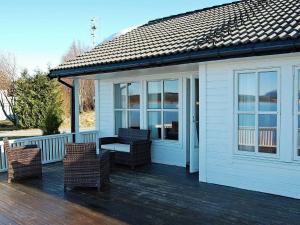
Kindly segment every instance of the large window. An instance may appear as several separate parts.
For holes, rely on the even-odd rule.
[[[140,127],[140,83],[136,82],[131,82],[133,83],[127,83],[115,84],[114,87],[114,96],[115,102],[114,100],[115,121],[115,132],[117,135],[119,127],[120,128],[132,128],[139,129]]]
[[[278,97],[278,71],[266,71],[244,72],[237,74],[237,96],[236,113],[237,119],[238,141],[238,152],[246,152],[256,154],[262,153],[271,155],[277,154],[278,150],[277,148],[278,144],[277,142],[278,138],[278,114],[279,110]]]
[[[161,80],[159,81],[151,81],[147,82],[147,110],[148,126],[151,132],[152,139],[157,139],[178,140],[178,101],[178,80]]]
[[[296,98],[297,102],[295,109],[296,109],[296,119],[297,123],[296,128],[296,143],[297,141],[296,148],[296,156],[297,158],[300,157],[300,69],[298,69],[296,75],[296,80],[297,86],[296,90],[297,90],[296,94]]]

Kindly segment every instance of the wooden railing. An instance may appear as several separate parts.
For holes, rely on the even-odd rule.
[[[11,140],[10,139],[10,143],[12,147],[21,146],[32,144],[36,144],[41,150],[42,156],[42,163],[45,164],[60,161],[64,158],[65,154],[65,144],[72,142],[72,133],[62,133],[64,134],[53,135],[41,136],[26,138]],[[97,131],[86,131],[79,133],[79,138],[78,142],[82,142],[84,143],[91,142],[95,142],[97,137]],[[4,142],[0,141],[0,172],[7,171],[6,155],[3,148],[3,143]]]
[[[277,145],[277,135],[276,128],[262,127],[264,128],[259,128],[259,146],[262,147],[276,147]],[[255,134],[255,129],[251,127],[240,127],[239,130],[239,135],[238,144],[240,145],[251,146],[255,146],[255,139],[256,141]],[[299,135],[299,131],[298,134],[299,138],[300,137]]]
[[[82,131],[84,132],[80,132],[80,142],[86,143],[91,142],[95,142],[95,141],[97,137],[97,131]]]

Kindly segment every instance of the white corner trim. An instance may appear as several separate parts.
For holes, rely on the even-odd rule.
[[[207,83],[207,64],[199,64],[199,97],[200,101],[199,108],[200,106],[199,113],[199,132],[200,130],[199,139],[199,181],[203,182],[207,182],[207,153],[206,134],[207,130],[206,127],[207,99],[206,87]]]

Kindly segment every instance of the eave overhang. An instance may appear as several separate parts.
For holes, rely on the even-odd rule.
[[[255,56],[270,55],[288,53],[296,52],[300,51],[300,39],[291,39],[287,40],[264,42],[247,44],[230,47],[203,50],[199,51],[194,51],[183,53],[155,57],[121,62],[120,63],[102,64],[70,68],[54,70],[50,70],[49,77],[54,78],[73,77],[86,75],[107,73],[130,70],[158,67],[182,64],[200,62],[220,60],[235,58],[239,58]]]

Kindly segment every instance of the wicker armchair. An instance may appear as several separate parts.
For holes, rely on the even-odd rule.
[[[119,164],[128,165],[134,170],[135,166],[148,164],[151,163],[151,150],[150,131],[148,130],[133,129],[127,128],[120,128],[118,133],[118,137],[108,137],[100,138],[99,141],[101,149],[109,150],[114,152],[114,163]]]
[[[66,187],[95,187],[99,190],[106,184],[109,182],[109,170],[110,172],[109,163],[109,156],[108,152],[102,152],[98,157],[96,154],[96,143],[82,143],[78,144],[72,143],[70,144],[66,144],[66,155],[63,161],[64,167],[64,190],[66,190]]]
[[[22,147],[17,147],[11,148],[9,142],[7,138],[6,138],[2,141],[4,141],[4,149],[7,155],[8,171],[8,183],[19,180],[31,177],[42,177],[41,150],[34,145],[30,145]]]

